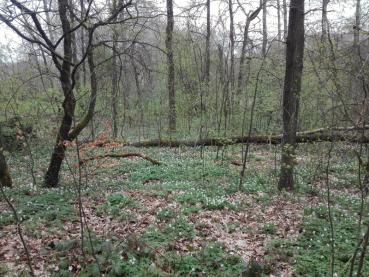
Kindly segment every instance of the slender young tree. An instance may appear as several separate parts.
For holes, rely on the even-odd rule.
[[[328,30],[328,23],[327,8],[330,1],[331,0],[323,0],[322,5],[322,16],[321,23],[322,30],[321,39],[323,43],[326,39]]]
[[[206,14],[207,12],[206,21],[206,26],[207,30],[206,35],[205,56],[205,72],[204,79],[206,88],[208,89],[209,84],[210,80],[210,48],[211,28],[211,19],[210,15],[211,11],[211,2],[212,1],[208,0],[206,2]]]
[[[258,8],[250,14],[246,14],[246,11],[243,10],[247,17],[244,29],[241,53],[239,65],[239,71],[237,79],[237,93],[238,97],[241,93],[243,85],[245,71],[246,59],[246,52],[247,46],[249,42],[249,30],[251,22],[255,19],[256,19],[262,8],[262,6]],[[241,4],[240,7],[242,8]]]
[[[361,19],[361,0],[356,0],[356,5],[355,18],[354,35],[354,47],[358,49],[359,48],[358,46],[360,41],[360,37]]]
[[[282,39],[281,22],[281,4],[280,0],[277,0],[277,23],[278,31],[277,35],[278,41],[281,41]]]
[[[230,28],[230,34],[229,32],[230,40],[230,81],[232,94],[235,86],[235,40],[234,21],[233,2],[233,0],[229,0],[228,3],[229,8]]]
[[[117,138],[118,132],[118,125],[117,121],[118,113],[117,109],[118,101],[118,81],[119,83],[118,77],[117,56],[117,44],[118,34],[116,29],[115,26],[112,26],[112,71],[111,75],[112,79],[111,78],[112,86],[111,102],[112,118],[112,134],[113,138]],[[116,8],[116,0],[112,0],[112,11],[113,13]]]
[[[267,0],[260,0],[260,6],[262,6],[262,44],[262,55],[264,56],[266,55],[268,40],[267,20],[267,4],[266,6]]]
[[[280,176],[278,188],[283,189],[292,190],[294,186],[294,179],[293,177],[295,162],[296,135],[298,122],[299,100],[303,67],[304,43],[304,0],[292,0],[290,6],[289,25],[288,30],[286,54],[286,65],[283,96],[283,128],[282,151]]]
[[[285,40],[287,39],[288,19],[288,13],[287,4],[287,0],[283,0],[283,28],[284,32],[283,39]]]
[[[176,131],[176,106],[175,83],[175,71],[174,64],[173,41],[174,18],[173,11],[173,0],[167,0],[167,16],[166,39],[167,63],[168,70],[167,74],[168,78],[167,83],[168,94],[169,104],[169,114],[168,118],[169,124],[169,132],[173,132]]]

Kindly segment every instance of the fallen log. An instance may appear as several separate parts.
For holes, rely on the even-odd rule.
[[[125,146],[140,147],[176,147],[185,146],[189,147],[206,146],[224,146],[236,144],[268,144],[277,145],[281,143],[282,139],[282,134],[272,135],[261,135],[243,136],[227,138],[209,138],[194,140],[173,140],[157,139],[145,141],[129,143],[125,144]],[[365,130],[369,129],[369,125],[367,125],[363,128],[355,127],[336,127],[329,129],[323,128],[309,131],[297,132],[296,142],[299,143],[328,142],[337,142],[362,143],[369,143],[369,136],[362,136],[361,134],[353,135],[347,134],[353,131]]]
[[[155,165],[161,165],[162,163],[150,157],[140,153],[124,153],[122,154],[107,154],[91,157],[80,161],[79,164],[81,166],[86,164],[87,162],[100,159],[107,158],[124,158],[135,157],[139,157],[148,161]]]

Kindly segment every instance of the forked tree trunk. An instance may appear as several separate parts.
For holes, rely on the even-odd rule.
[[[44,31],[39,17],[38,12],[31,10],[22,3],[15,0],[11,0],[12,3],[16,9],[29,15],[33,28],[39,34],[34,38],[29,38],[23,35],[21,31],[8,20],[0,14],[0,20],[13,29],[19,36],[32,43],[38,43],[48,50],[51,56],[55,66],[59,72],[59,79],[64,96],[63,107],[63,115],[49,165],[45,176],[44,185],[47,187],[54,187],[58,186],[60,169],[65,156],[66,146],[66,141],[71,141],[75,139],[81,131],[85,128],[92,118],[96,102],[97,88],[97,81],[93,59],[92,46],[93,35],[95,30],[99,27],[113,22],[122,11],[132,5],[132,0],[125,2],[120,2],[118,9],[110,16],[104,22],[100,21],[90,26],[88,36],[88,44],[86,47],[86,52],[82,53],[82,60],[77,64],[72,64],[73,53],[72,46],[73,42],[72,33],[77,30],[71,28],[70,20],[71,16],[68,12],[68,0],[58,0],[58,12],[61,24],[62,35],[58,41],[58,45],[63,41],[63,49],[62,54],[57,54],[56,47]],[[74,116],[76,101],[73,91],[76,82],[75,77],[80,63],[84,61],[87,56],[90,69],[90,77],[91,89],[89,106],[86,115],[77,123],[72,127]]]
[[[168,76],[167,85],[168,91],[169,109],[169,113],[168,118],[169,124],[168,129],[170,133],[176,131],[176,110],[175,87],[174,57],[173,48],[173,35],[174,23],[173,8],[173,4],[172,0],[167,0],[167,16],[166,39],[167,62],[168,70]]]
[[[244,81],[245,68],[246,58],[246,52],[249,40],[249,30],[250,24],[257,16],[263,7],[261,5],[260,7],[253,12],[252,12],[250,16],[248,16],[245,24],[243,36],[243,40],[242,44],[241,53],[239,65],[239,71],[237,81],[237,95],[240,95],[241,93]]]
[[[280,177],[278,188],[292,190],[294,186],[294,180],[293,176],[295,161],[296,136],[298,119],[299,103],[299,97],[301,89],[301,83],[303,67],[304,41],[304,0],[292,0],[290,6],[289,24],[287,40],[286,57],[286,66],[284,86],[283,97],[283,127],[282,150]]]
[[[74,140],[85,127],[86,127],[93,117],[96,103],[97,93],[97,78],[95,68],[93,52],[92,48],[90,46],[87,56],[90,74],[90,82],[91,90],[88,109],[86,114],[79,122],[72,126],[75,109],[75,99],[70,78],[63,79],[62,86],[65,98],[63,105],[64,114],[52,155],[48,170],[45,176],[45,187],[54,187],[58,186],[59,180],[59,173],[65,156],[66,146],[65,142]]]

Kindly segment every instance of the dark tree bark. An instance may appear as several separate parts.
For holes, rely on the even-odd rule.
[[[85,53],[85,33],[84,28],[81,28],[80,31],[80,37],[81,49],[81,53]],[[81,67],[82,65],[82,81],[84,86],[86,86],[86,65],[85,61],[83,61]],[[83,18],[85,14],[85,7],[83,1],[84,0],[80,0],[80,7],[81,11],[80,13],[80,17]]]
[[[73,64],[77,64],[78,62],[78,52],[77,41],[76,32],[72,32],[71,34],[72,46],[72,60]],[[81,85],[81,81],[80,72],[78,69],[75,73],[74,77],[75,79],[75,86],[77,90],[79,90]],[[74,28],[76,24],[76,20],[75,16],[72,15],[72,12],[70,12],[71,28]],[[70,10],[72,11],[73,7],[73,3],[70,0],[69,9]]]
[[[65,98],[63,105],[64,114],[57,138],[57,141],[54,147],[49,166],[45,176],[45,187],[56,187],[59,183],[59,173],[65,156],[66,146],[66,142],[74,140],[79,134],[89,123],[93,116],[96,103],[97,93],[97,79],[94,62],[93,50],[90,48],[87,54],[87,58],[90,71],[90,82],[91,90],[88,110],[85,116],[72,128],[72,124],[75,110],[75,99],[70,78],[63,79],[63,83],[65,88],[62,86]],[[64,92],[69,87],[68,94]]]
[[[176,107],[175,84],[175,71],[174,64],[173,41],[174,18],[173,11],[173,4],[172,0],[167,0],[167,16],[166,39],[167,63],[168,70],[168,74],[167,87],[168,91],[169,109],[168,122],[169,120],[169,129],[168,127],[169,132],[176,132]]]
[[[72,48],[72,41],[71,28],[67,12],[68,4],[67,0],[58,0],[59,14],[62,26],[62,30],[64,35],[63,47],[64,53],[64,58],[61,67],[59,78],[64,96],[63,107],[63,116],[53,151],[48,169],[45,176],[45,187],[54,187],[58,186],[60,169],[65,156],[66,145],[65,144],[69,137],[69,132],[71,129],[74,115],[75,105],[75,98],[73,92],[71,76]]]
[[[117,43],[118,35],[114,25],[113,27],[112,34],[112,67],[112,93],[111,98],[112,120],[112,134],[113,138],[117,138],[118,132],[117,114],[118,94],[118,87],[119,89],[118,80],[117,55]],[[113,12],[116,8],[116,2],[117,1],[113,0],[112,4]]]
[[[10,173],[9,168],[6,161],[5,156],[4,156],[1,144],[0,145],[0,185],[4,187],[12,187],[12,179]]]
[[[117,114],[118,90],[118,76],[117,59],[116,52],[117,54],[117,49],[116,36],[114,30],[113,37],[112,55],[113,53],[112,62],[112,92],[111,99],[112,119],[112,134],[113,138],[117,138],[118,132]]]
[[[287,40],[286,57],[286,66],[284,86],[283,97],[283,127],[282,150],[280,178],[278,188],[292,190],[294,186],[294,180],[293,176],[295,161],[296,135],[297,131],[299,104],[299,97],[301,89],[301,83],[303,67],[304,41],[304,0],[292,0],[290,6],[289,24]]]

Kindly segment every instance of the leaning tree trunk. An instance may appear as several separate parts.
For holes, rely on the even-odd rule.
[[[45,176],[45,187],[54,187],[58,186],[60,169],[65,156],[66,147],[65,142],[68,138],[69,131],[71,130],[75,108],[75,98],[73,92],[71,76],[72,43],[71,27],[68,19],[67,10],[68,5],[67,0],[59,0],[59,14],[62,25],[62,28],[64,36],[63,46],[64,52],[64,58],[60,72],[60,81],[62,89],[64,95],[63,108],[64,113],[57,137],[56,143],[54,147],[49,166]]]
[[[12,187],[12,180],[8,166],[2,149],[1,144],[0,145],[0,185],[4,187]]]
[[[286,54],[286,66],[283,97],[283,127],[282,150],[280,178],[278,188],[292,190],[294,186],[294,181],[293,176],[295,161],[296,136],[298,119],[299,101],[299,97],[301,89],[301,84],[303,65],[304,43],[304,0],[292,0],[290,6],[289,25],[288,30]]]
[[[168,89],[169,107],[169,113],[168,117],[169,123],[169,132],[174,132],[176,129],[176,110],[175,87],[174,58],[173,47],[173,35],[174,23],[173,8],[173,4],[172,0],[167,0],[167,16],[166,39],[167,62],[168,70],[168,76],[167,85]]]
[[[65,98],[63,105],[64,114],[57,139],[57,141],[53,152],[48,170],[45,176],[45,187],[54,187],[58,186],[60,169],[65,156],[66,146],[66,141],[73,141],[88,124],[93,117],[96,104],[97,92],[97,79],[94,61],[93,50],[90,46],[87,51],[87,58],[90,74],[90,82],[91,90],[88,110],[84,117],[77,123],[72,128],[72,124],[74,116],[75,106],[75,100],[72,85],[69,77],[61,83],[66,85],[62,87],[64,93],[70,84],[69,94],[65,94]]]

